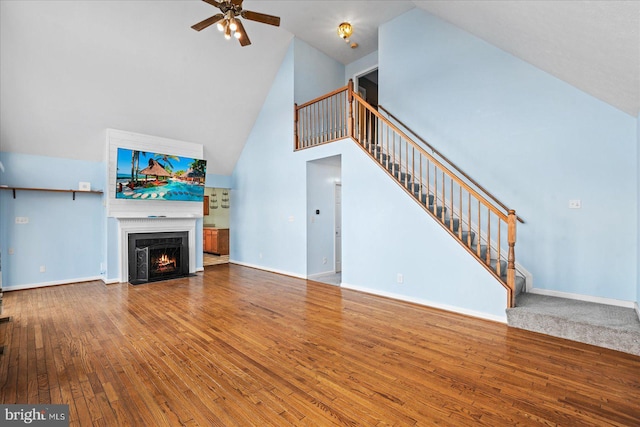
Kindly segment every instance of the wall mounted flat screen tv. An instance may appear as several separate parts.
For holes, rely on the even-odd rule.
[[[196,159],[187,157],[141,151],[123,148],[118,148],[117,159],[116,199],[150,200],[187,201],[203,202],[206,172],[206,160]]]

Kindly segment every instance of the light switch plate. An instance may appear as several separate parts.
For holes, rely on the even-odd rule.
[[[571,199],[573,200],[569,200],[569,208],[572,209],[580,209],[581,207],[581,200],[577,199]]]

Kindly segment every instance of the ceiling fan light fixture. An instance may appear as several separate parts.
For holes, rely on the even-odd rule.
[[[232,32],[233,32],[237,31],[238,27],[235,19],[233,18],[231,18],[229,22],[230,22],[229,26]]]
[[[338,26],[337,31],[338,36],[347,42],[349,42],[349,39],[353,32],[353,29],[351,23],[347,22],[343,22]]]
[[[251,42],[239,17],[249,20],[278,27],[280,24],[280,17],[242,9],[243,0],[202,0],[205,2],[219,9],[220,12],[191,26],[191,28],[199,32],[215,24],[220,32],[223,32],[225,39],[236,38],[242,47],[251,45]]]

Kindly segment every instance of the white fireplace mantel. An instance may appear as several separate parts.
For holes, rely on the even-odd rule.
[[[118,217],[118,227],[119,269],[119,274],[120,282],[127,282],[129,269],[128,260],[128,240],[129,234],[136,233],[175,232],[188,232],[189,262],[189,273],[192,274],[196,272],[196,217],[183,218],[171,217]]]

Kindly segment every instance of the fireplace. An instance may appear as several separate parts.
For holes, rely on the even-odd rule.
[[[189,250],[181,249],[182,253],[188,255],[181,255],[183,261],[182,265],[185,270],[185,274],[191,275],[197,273],[196,264],[197,255],[196,250],[197,241],[196,234],[197,225],[196,218],[190,217],[119,217],[116,219],[118,228],[116,245],[118,257],[117,268],[117,279],[109,282],[114,283],[120,282],[123,283],[130,282],[130,269],[135,268],[135,259],[131,257],[130,245],[135,248],[135,242],[130,244],[130,236],[134,234],[140,234],[153,235],[159,233],[182,233],[183,244],[187,245]],[[187,242],[184,241],[184,235],[188,236]]]
[[[183,232],[128,233],[128,239],[129,283],[136,285],[156,281],[187,276],[189,275],[189,245],[188,232]]]

